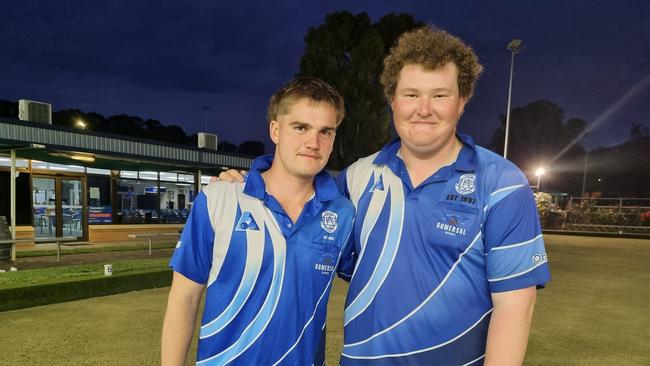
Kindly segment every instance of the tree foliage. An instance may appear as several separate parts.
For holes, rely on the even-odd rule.
[[[650,176],[650,135],[643,135],[634,137],[623,143],[612,147],[600,148],[589,153],[587,188],[587,192],[600,192],[603,197],[650,197],[650,184],[647,183]]]
[[[265,146],[263,142],[250,140],[248,140],[243,142],[239,145],[237,149],[237,153],[254,157],[257,157],[264,154],[265,150]]]
[[[84,112],[78,109],[66,109],[57,111],[52,114],[52,124],[72,128],[77,128],[77,121],[82,120],[86,125],[86,130],[109,133],[164,142],[197,147],[197,134],[187,135],[183,128],[177,125],[166,125],[155,119],[144,119],[140,117],[121,114],[106,117],[94,112]],[[218,151],[237,153],[240,149],[244,155],[258,156],[264,153],[264,143],[259,141],[246,141],[238,147],[228,142],[219,143]],[[0,100],[0,117],[18,119],[18,103],[4,100]]]
[[[305,37],[305,49],[300,62],[300,75],[308,75],[318,77],[332,84],[344,98],[346,107],[346,117],[338,129],[334,147],[328,166],[333,169],[342,169],[361,157],[372,154],[388,141],[390,134],[389,130],[390,116],[379,80],[383,65],[383,60],[387,52],[401,33],[422,25],[407,14],[388,14],[373,24],[366,13],[355,14],[345,11],[327,14],[324,24],[309,29]]]
[[[574,118],[564,121],[564,111],[557,105],[547,100],[539,100],[522,107],[514,108],[511,113],[508,147],[508,159],[514,163],[532,179],[534,170],[541,165],[549,168],[549,173],[543,178],[544,182],[543,189],[567,192],[574,194],[580,194],[584,167],[584,148],[575,141],[586,127],[586,122],[578,118]],[[494,133],[491,140],[490,147],[493,151],[502,154],[504,145],[506,117],[501,115],[501,125]]]
[[[237,145],[233,144],[228,141],[222,141],[218,143],[218,151],[223,152],[236,153],[237,151]]]

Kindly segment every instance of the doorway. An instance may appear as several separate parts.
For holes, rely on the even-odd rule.
[[[85,205],[84,182],[79,178],[56,176],[34,176],[32,180],[32,199],[33,205],[35,238],[70,236],[81,238],[85,238],[85,227],[83,217],[83,213]]]

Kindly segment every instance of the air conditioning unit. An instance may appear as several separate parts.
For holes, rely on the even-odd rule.
[[[201,148],[213,150],[217,150],[218,141],[217,140],[217,135],[203,132],[199,132],[198,135],[198,147]]]
[[[29,100],[21,99],[19,102],[19,114],[18,116],[20,120],[43,123],[52,124],[52,113],[51,104],[33,101]]]

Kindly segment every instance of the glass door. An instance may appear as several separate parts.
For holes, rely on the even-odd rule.
[[[35,238],[61,237],[62,236],[85,237],[83,217],[84,200],[83,181],[77,178],[59,177],[41,177],[33,177],[32,184],[32,199],[33,205]]]
[[[32,183],[32,196],[34,219],[35,238],[52,237],[56,235],[56,179],[52,178],[34,177]]]
[[[85,196],[82,190],[83,188],[81,179],[74,179],[62,178],[61,180],[60,189],[62,221],[62,232],[63,236],[67,236],[84,237],[82,220],[83,214],[83,199]]]

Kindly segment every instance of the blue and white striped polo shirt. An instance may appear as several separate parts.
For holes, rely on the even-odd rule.
[[[206,299],[201,325],[197,356],[197,365],[321,365],[324,361],[324,331],[326,316],[326,307],[333,277],[342,250],[352,229],[355,208],[340,194],[330,176],[324,170],[314,178],[315,195],[305,206],[297,222],[293,223],[276,200],[266,192],[264,182],[260,174],[271,166],[272,157],[266,156],[255,160],[245,184],[211,183],[198,195],[170,263],[173,270],[198,283],[207,285]]]
[[[482,365],[492,306],[491,293],[542,285],[550,279],[544,245],[535,202],[525,176],[512,163],[481,147],[475,146],[469,137],[458,135],[464,144],[456,162],[439,170],[414,189],[403,162],[399,156],[400,139],[390,142],[380,152],[356,162],[336,179],[340,190],[348,195],[357,209],[357,217],[351,240],[356,261],[347,299],[344,320],[344,345],[340,365]]]

